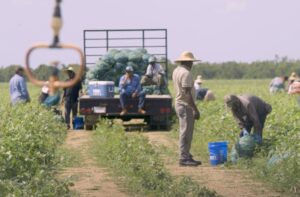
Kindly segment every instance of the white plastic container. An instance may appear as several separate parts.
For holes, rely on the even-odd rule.
[[[88,84],[88,92],[89,96],[94,97],[114,97],[114,82],[112,81],[90,81]]]

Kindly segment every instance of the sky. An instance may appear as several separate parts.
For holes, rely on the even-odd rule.
[[[64,24],[61,34],[61,42],[66,43],[73,43],[83,48],[83,29],[99,29],[164,28],[168,29],[168,50],[169,58],[172,62],[184,51],[190,51],[194,53],[195,57],[205,62],[221,62],[230,61],[249,62],[261,60],[273,60],[276,54],[282,57],[287,56],[292,59],[300,59],[300,27],[299,23],[300,15],[300,0],[171,0],[62,0],[62,13]],[[13,64],[24,65],[25,51],[33,44],[39,42],[52,42],[52,32],[50,25],[55,0],[1,0],[0,15],[1,28],[0,33],[0,66],[7,66]],[[31,58],[33,66],[50,61],[57,58],[65,63],[78,63],[79,60],[75,53],[43,50],[35,53]]]

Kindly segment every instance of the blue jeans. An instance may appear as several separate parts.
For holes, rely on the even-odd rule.
[[[129,99],[133,99],[132,97],[132,93],[125,92],[121,92],[120,95],[120,103],[123,110],[126,106],[127,107]],[[144,91],[140,91],[138,94],[138,108],[141,109],[144,107],[145,97],[146,95]]]

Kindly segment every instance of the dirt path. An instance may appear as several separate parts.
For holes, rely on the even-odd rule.
[[[250,178],[250,174],[242,170],[236,169],[229,169],[222,167],[211,167],[208,163],[204,163],[204,164],[198,167],[179,167],[177,159],[169,158],[175,156],[165,155],[164,156],[166,166],[170,171],[172,175],[185,175],[191,177],[202,185],[214,190],[219,194],[225,197],[282,197],[284,194],[277,193],[269,189],[260,182],[254,180]],[[149,132],[143,134],[148,137],[150,141],[153,145],[158,146],[162,145],[175,152],[177,152],[177,141],[173,139],[165,132]],[[177,158],[177,155],[174,157]]]
[[[79,154],[82,161],[80,167],[72,167],[63,169],[61,173],[61,177],[70,177],[75,186],[70,187],[71,190],[84,197],[122,197],[128,196],[123,192],[118,187],[107,174],[106,170],[97,166],[95,159],[89,152],[89,144],[91,139],[92,133],[83,131],[69,131],[65,144],[65,146],[73,149],[78,151],[78,156]]]

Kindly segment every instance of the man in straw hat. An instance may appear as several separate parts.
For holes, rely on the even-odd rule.
[[[64,103],[65,111],[65,121],[67,125],[67,128],[70,129],[70,117],[72,111],[72,115],[73,119],[77,116],[78,108],[78,99],[80,94],[82,90],[82,84],[80,79],[75,85],[64,89],[63,99]],[[70,66],[65,71],[69,78],[69,79],[66,80],[72,80],[75,76],[74,68]]]
[[[195,95],[196,99],[203,100],[206,94],[208,89],[204,88],[202,88],[202,82],[203,84],[202,76],[200,75],[198,75],[194,83],[195,92],[196,96]]]
[[[194,83],[194,86],[196,94],[196,100],[212,101],[216,99],[215,98],[214,93],[210,90],[206,88],[204,88],[202,87],[202,83],[205,81],[203,80],[201,75],[198,75]]]
[[[292,72],[288,80],[288,91],[290,94],[292,87],[293,83],[299,81],[299,79],[298,75],[294,72]]]
[[[195,161],[190,153],[192,139],[193,137],[194,121],[200,119],[200,113],[196,106],[195,101],[195,92],[191,70],[194,62],[200,60],[195,59],[192,53],[187,51],[182,53],[180,57],[175,61],[178,65],[176,69],[173,72],[172,78],[174,83],[175,91],[176,89],[175,107],[176,113],[179,119],[180,130],[179,143],[180,151],[180,155],[179,166],[196,166],[202,163],[199,161]]]

